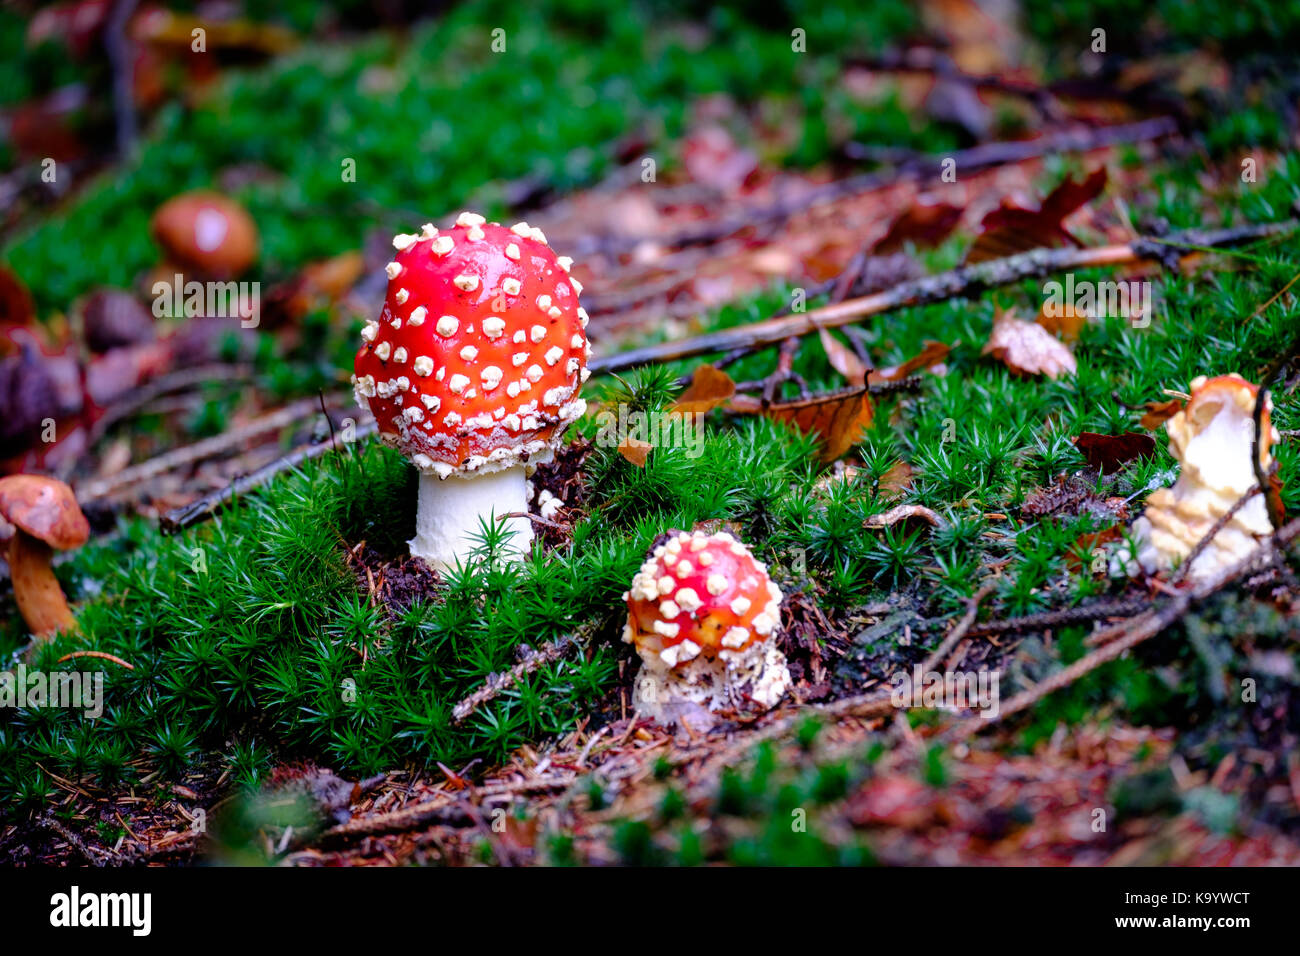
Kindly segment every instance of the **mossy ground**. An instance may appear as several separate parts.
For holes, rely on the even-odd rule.
[[[59,778],[111,789],[171,780],[198,761],[216,759],[236,785],[256,785],[277,762],[305,757],[359,777],[399,767],[491,765],[611,707],[630,678],[620,597],[650,542],[666,528],[730,521],[790,593],[800,593],[841,622],[860,607],[903,597],[930,626],[901,657],[920,657],[996,566],[992,614],[1003,617],[1060,607],[1131,587],[1070,560],[1081,535],[1101,529],[1092,518],[1022,518],[1024,498],[1065,472],[1081,472],[1106,494],[1134,498],[1170,480],[1175,464],[1157,431],[1155,455],[1103,476],[1089,471],[1071,440],[1082,431],[1114,433],[1135,428],[1141,405],[1200,376],[1238,372],[1249,378],[1291,342],[1298,313],[1290,298],[1253,313],[1300,270],[1300,238],[1293,234],[1206,258],[1199,270],[1155,277],[1156,315],[1147,329],[1117,318],[1087,325],[1076,348],[1078,374],[1054,382],[1020,378],[980,352],[998,307],[1037,313],[1041,284],[890,313],[855,330],[879,367],[907,360],[932,338],[953,346],[942,373],[879,403],[874,426],[854,451],[855,476],[827,484],[811,440],[762,418],[712,412],[700,456],[683,447],[656,448],[643,468],[598,445],[584,462],[585,501],[560,543],[541,544],[522,566],[479,561],[446,576],[433,592],[394,610],[359,584],[354,551],[363,541],[380,562],[402,556],[413,523],[414,475],[400,456],[369,441],[300,467],[201,526],[169,539],[146,520],[121,517],[115,533],[77,553],[58,572],[80,607],[80,632],[43,648],[31,665],[51,670],[84,666],[59,657],[87,646],[132,663],[132,671],[106,663],[106,712],[97,722],[57,709],[16,710],[0,720],[0,789],[15,820],[44,808]],[[831,90],[839,53],[872,49],[916,26],[909,10],[888,4],[860,17],[835,8],[798,22],[842,27],[832,48],[792,72],[765,68],[789,47],[788,31],[757,25],[725,10],[710,15],[706,58],[669,29],[648,42],[648,9],[605,21],[563,2],[539,17],[511,5],[467,4],[404,44],[385,36],[235,78],[199,110],[167,110],[138,161],[5,250],[47,308],[105,281],[127,284],[154,259],[144,225],[151,210],[178,188],[204,184],[216,168],[255,161],[276,170],[277,184],[243,193],[263,230],[268,276],[355,244],[358,226],[385,224],[401,210],[450,208],[475,195],[488,212],[503,206],[490,184],[535,175],[560,190],[590,181],[613,161],[603,145],[647,121],[661,143],[683,131],[684,105],[709,92],[794,100],[803,127],[779,162],[813,164],[832,151],[829,129],[933,151],[959,135],[888,109],[845,117]],[[1257,746],[1273,731],[1222,705],[1221,675],[1257,653],[1291,647],[1288,626],[1267,601],[1225,596],[1150,652],[1112,664],[1038,706],[1019,726],[1017,746],[1028,750],[1059,726],[1104,719],[1185,729],[1184,751],[1203,764],[1237,744]],[[792,840],[788,809],[836,800],[870,775],[871,754],[815,762],[779,786],[770,748],[746,771],[723,778],[718,812],[770,821],[772,832],[744,831],[723,851],[657,837],[643,820],[617,829],[617,857],[637,863],[724,857],[739,862],[870,862],[871,850],[858,839]],[[1184,227],[1284,219],[1300,192],[1300,154],[1272,156],[1258,183],[1203,188],[1216,160],[1175,158],[1149,177],[1149,191],[1129,197],[1135,220]],[[515,660],[515,648],[581,632],[582,652],[546,667],[459,726],[451,706]],[[591,397],[663,409],[691,361],[591,382]],[[1024,640],[1004,696],[1083,654],[1084,627]],[[1204,133],[1217,154],[1280,143],[1283,127],[1267,114],[1263,131],[1227,118]],[[788,305],[790,289],[780,285],[706,315],[701,329],[759,320]],[[866,520],[899,502],[928,505],[946,519],[935,532],[868,529]],[[298,356],[322,387],[346,362],[356,324],[328,330],[330,353]],[[844,384],[811,339],[793,366],[814,392]],[[526,62],[494,69],[477,33],[499,20]],[[1277,448],[1285,504],[1300,507],[1300,462],[1291,441]],[[958,262],[971,237],[961,235],[922,257],[935,270]],[[1295,392],[1278,390],[1273,422],[1286,431],[1300,420]],[[771,357],[751,356],[729,369],[736,381],[767,375]],[[880,484],[901,460],[915,472],[901,499]],[[358,159],[362,188],[341,190],[336,166],[345,155]],[[1293,683],[1281,676],[1265,680],[1269,700],[1294,701]],[[932,786],[942,783],[942,754],[920,766]],[[102,229],[122,240],[91,245],[67,241]],[[567,97],[579,86],[600,94],[577,110]],[[259,346],[259,369],[275,367],[275,343]],[[1059,161],[1043,174],[1046,189],[1074,165]],[[16,651],[22,638],[10,625],[0,649]],[[665,829],[683,810],[665,795]],[[551,862],[564,862],[567,838],[557,837]],[[584,420],[573,439],[595,437],[595,422]]]

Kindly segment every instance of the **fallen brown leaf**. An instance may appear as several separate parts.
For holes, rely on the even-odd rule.
[[[899,497],[912,486],[914,472],[910,464],[900,459],[883,475],[878,483],[878,490],[882,497]]]
[[[1046,197],[1038,210],[1029,210],[1005,200],[998,208],[988,213],[981,222],[981,232],[967,254],[966,263],[973,264],[1039,248],[1069,244],[1078,246],[1080,242],[1063,226],[1063,220],[1100,194],[1106,185],[1108,171],[1102,166],[1078,182],[1069,176]]]
[[[941,342],[927,339],[920,354],[898,365],[872,371],[868,380],[869,384],[883,384],[901,380],[919,371],[932,367],[943,361],[951,353],[951,347]]]
[[[1146,412],[1139,421],[1141,427],[1150,430],[1155,429],[1182,410],[1186,403],[1184,399],[1175,398],[1164,402],[1153,402],[1145,403]]]
[[[694,370],[691,383],[678,398],[672,407],[673,411],[685,414],[703,414],[723,404],[735,395],[735,385],[731,378],[724,372],[709,364],[703,364]]]
[[[1036,319],[1037,323],[1051,333],[1060,337],[1067,341],[1074,341],[1078,339],[1082,329],[1087,323],[1087,315],[1080,311],[1076,311],[1072,303],[1063,303],[1059,310],[1059,314],[1049,314],[1046,304]]]
[[[655,445],[633,438],[628,438],[616,447],[622,457],[637,467],[644,467],[650,453]]]
[[[829,330],[819,329],[819,338],[831,366],[847,380],[855,385],[867,381],[868,367],[851,348],[840,342]]]
[[[820,437],[819,459],[824,462],[834,461],[842,457],[861,437],[863,431],[871,425],[874,417],[874,406],[866,387],[834,392],[795,402],[769,405],[765,408],[751,400],[732,402],[730,408],[741,413],[757,413],[794,426],[802,432]]]
[[[940,202],[925,202],[917,201],[894,219],[887,231],[871,248],[874,255],[885,255],[901,251],[909,241],[922,248],[937,246],[951,234],[960,221],[964,208]]]
[[[1076,361],[1068,349],[1041,325],[1016,318],[1011,310],[996,315],[989,341],[982,350],[982,354],[992,354],[1016,374],[1031,375],[1041,374],[1053,379],[1065,374],[1073,374],[1077,369]]]
[[[1084,432],[1075,439],[1074,443],[1091,467],[1110,473],[1124,463],[1137,458],[1152,455],[1156,442],[1151,436],[1138,432],[1127,432],[1122,435],[1113,435]]]

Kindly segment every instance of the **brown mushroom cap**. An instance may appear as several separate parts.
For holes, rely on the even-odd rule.
[[[258,258],[258,230],[250,215],[235,201],[217,193],[199,190],[176,196],[157,210],[151,222],[152,234],[174,265],[219,278],[232,278],[244,272]]]
[[[0,479],[0,513],[17,528],[59,550],[69,550],[85,544],[89,536],[89,526],[70,487],[57,479],[34,475],[14,475]]]

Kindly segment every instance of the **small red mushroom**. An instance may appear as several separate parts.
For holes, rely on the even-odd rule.
[[[638,711],[658,718],[669,701],[682,700],[714,709],[742,704],[747,698],[765,710],[775,706],[791,683],[786,661],[773,638],[780,625],[781,591],[746,547],[729,534],[673,533],[653,549],[624,596],[630,610],[623,640],[634,644],[643,662],[636,697]]]
[[[410,552],[437,568],[448,568],[470,551],[481,520],[511,514],[512,548],[522,556],[533,536],[527,515],[527,475],[538,463],[550,460],[565,428],[584,413],[586,405],[577,395],[588,374],[587,313],[577,304],[581,285],[568,275],[571,260],[554,255],[541,231],[522,222],[508,228],[464,212],[452,227],[440,230],[426,224],[421,234],[395,236],[396,256],[387,266],[388,294],[381,315],[362,329],[364,344],[356,355],[353,382],[357,399],[377,420],[380,438],[409,457],[420,473],[417,524]]]

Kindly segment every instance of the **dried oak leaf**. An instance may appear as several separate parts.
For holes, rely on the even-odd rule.
[[[1009,310],[996,315],[991,336],[981,354],[991,354],[1005,364],[1012,372],[1025,375],[1043,374],[1054,380],[1064,374],[1073,374],[1077,369],[1076,361],[1066,346],[1040,325],[1016,318],[1013,312]]]
[[[1091,467],[1109,473],[1117,470],[1120,465],[1137,458],[1151,455],[1155,447],[1155,441],[1151,436],[1138,432],[1127,432],[1121,435],[1113,435],[1083,432],[1073,442]]]
[[[703,414],[725,403],[735,395],[735,385],[731,378],[724,372],[709,364],[704,364],[694,370],[691,383],[678,398],[672,407],[673,411],[685,414]]]
[[[869,384],[883,384],[902,380],[915,373],[932,367],[942,362],[951,353],[951,347],[944,343],[932,340],[926,340],[920,353],[898,365],[872,371],[868,379]]]
[[[1100,194],[1107,183],[1107,170],[1102,166],[1078,182],[1069,176],[1045,198],[1038,210],[1025,209],[1006,200],[997,208],[985,215],[981,223],[981,231],[966,257],[966,263],[971,264],[996,259],[1037,248],[1081,244],[1064,226],[1063,220]]]

